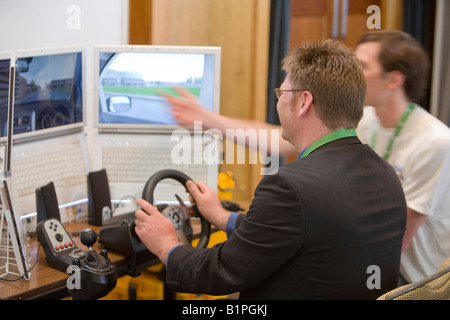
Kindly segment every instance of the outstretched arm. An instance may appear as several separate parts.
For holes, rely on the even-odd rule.
[[[261,121],[237,118],[229,117],[212,112],[202,107],[199,103],[195,96],[185,90],[179,88],[177,91],[182,98],[168,95],[165,95],[171,105],[172,112],[179,124],[185,127],[192,127],[195,121],[201,121],[204,128],[209,129],[218,129],[226,139],[226,130],[235,130],[240,129],[244,132],[250,129],[257,130],[264,129],[279,136],[277,140],[279,153],[282,155],[287,155],[291,153],[298,153],[298,151],[288,142],[281,137],[281,126],[272,125]],[[258,141],[259,148],[270,153],[272,140],[267,138],[267,141]],[[239,141],[244,141],[244,139],[235,139],[235,142]],[[244,145],[249,147],[246,140]],[[237,138],[234,134],[232,138]]]

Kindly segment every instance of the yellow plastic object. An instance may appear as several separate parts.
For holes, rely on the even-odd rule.
[[[218,195],[220,199],[227,200],[231,200],[233,196],[233,192],[235,189],[235,180],[234,180],[232,172],[228,171],[226,172],[219,172],[218,177]]]
[[[104,297],[100,299],[103,300],[163,300],[164,286],[161,275],[164,265],[161,263],[142,271],[140,276],[134,278],[129,276],[120,277],[117,281],[116,287]],[[180,293],[176,293],[176,300],[209,300],[224,299],[228,296],[215,296],[202,294]],[[227,239],[226,233],[222,231],[218,231],[211,234],[210,240],[208,246],[209,247],[224,241]],[[198,238],[192,242],[193,247],[197,245]]]

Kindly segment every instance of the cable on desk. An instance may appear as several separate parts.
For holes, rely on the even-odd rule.
[[[28,271],[28,273],[30,273],[36,265],[39,259],[39,252],[41,245],[40,243],[37,249],[36,258],[36,259],[34,263]],[[21,275],[14,279],[8,279],[0,278],[0,281],[11,282],[17,281],[24,277],[25,275],[25,273]]]

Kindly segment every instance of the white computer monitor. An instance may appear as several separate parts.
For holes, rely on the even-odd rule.
[[[171,114],[166,98],[161,93],[177,94],[174,88],[180,87],[190,92],[199,99],[202,106],[211,111],[218,113],[220,101],[220,59],[221,49],[217,47],[177,46],[127,45],[120,46],[94,46],[94,127],[110,131],[123,129],[129,132],[130,130],[145,131],[173,130],[179,125]]]
[[[8,101],[8,84],[6,80],[9,75],[9,67],[11,59],[15,59],[16,71],[15,84],[14,122],[13,129],[14,140],[20,140],[33,139],[42,135],[57,135],[61,130],[78,129],[85,126],[84,79],[83,75],[84,65],[84,47],[65,47],[33,49],[0,53],[0,141],[6,141],[6,137]]]

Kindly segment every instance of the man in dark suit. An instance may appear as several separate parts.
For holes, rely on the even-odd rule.
[[[136,212],[136,232],[146,246],[166,264],[166,282],[177,291],[216,294],[240,292],[240,299],[373,299],[395,287],[398,277],[401,247],[406,219],[406,206],[403,192],[397,176],[390,166],[356,137],[355,130],[362,116],[366,87],[363,72],[354,54],[340,43],[328,40],[295,48],[285,59],[283,66],[288,76],[276,93],[279,100],[277,109],[282,126],[282,137],[291,143],[300,154],[297,160],[281,167],[276,174],[264,176],[257,188],[249,210],[245,216],[222,209],[216,194],[202,182],[188,182],[187,187],[203,216],[214,225],[230,234],[228,240],[211,248],[197,249],[180,244],[172,224],[151,205],[142,200],[137,200],[142,209]]]

